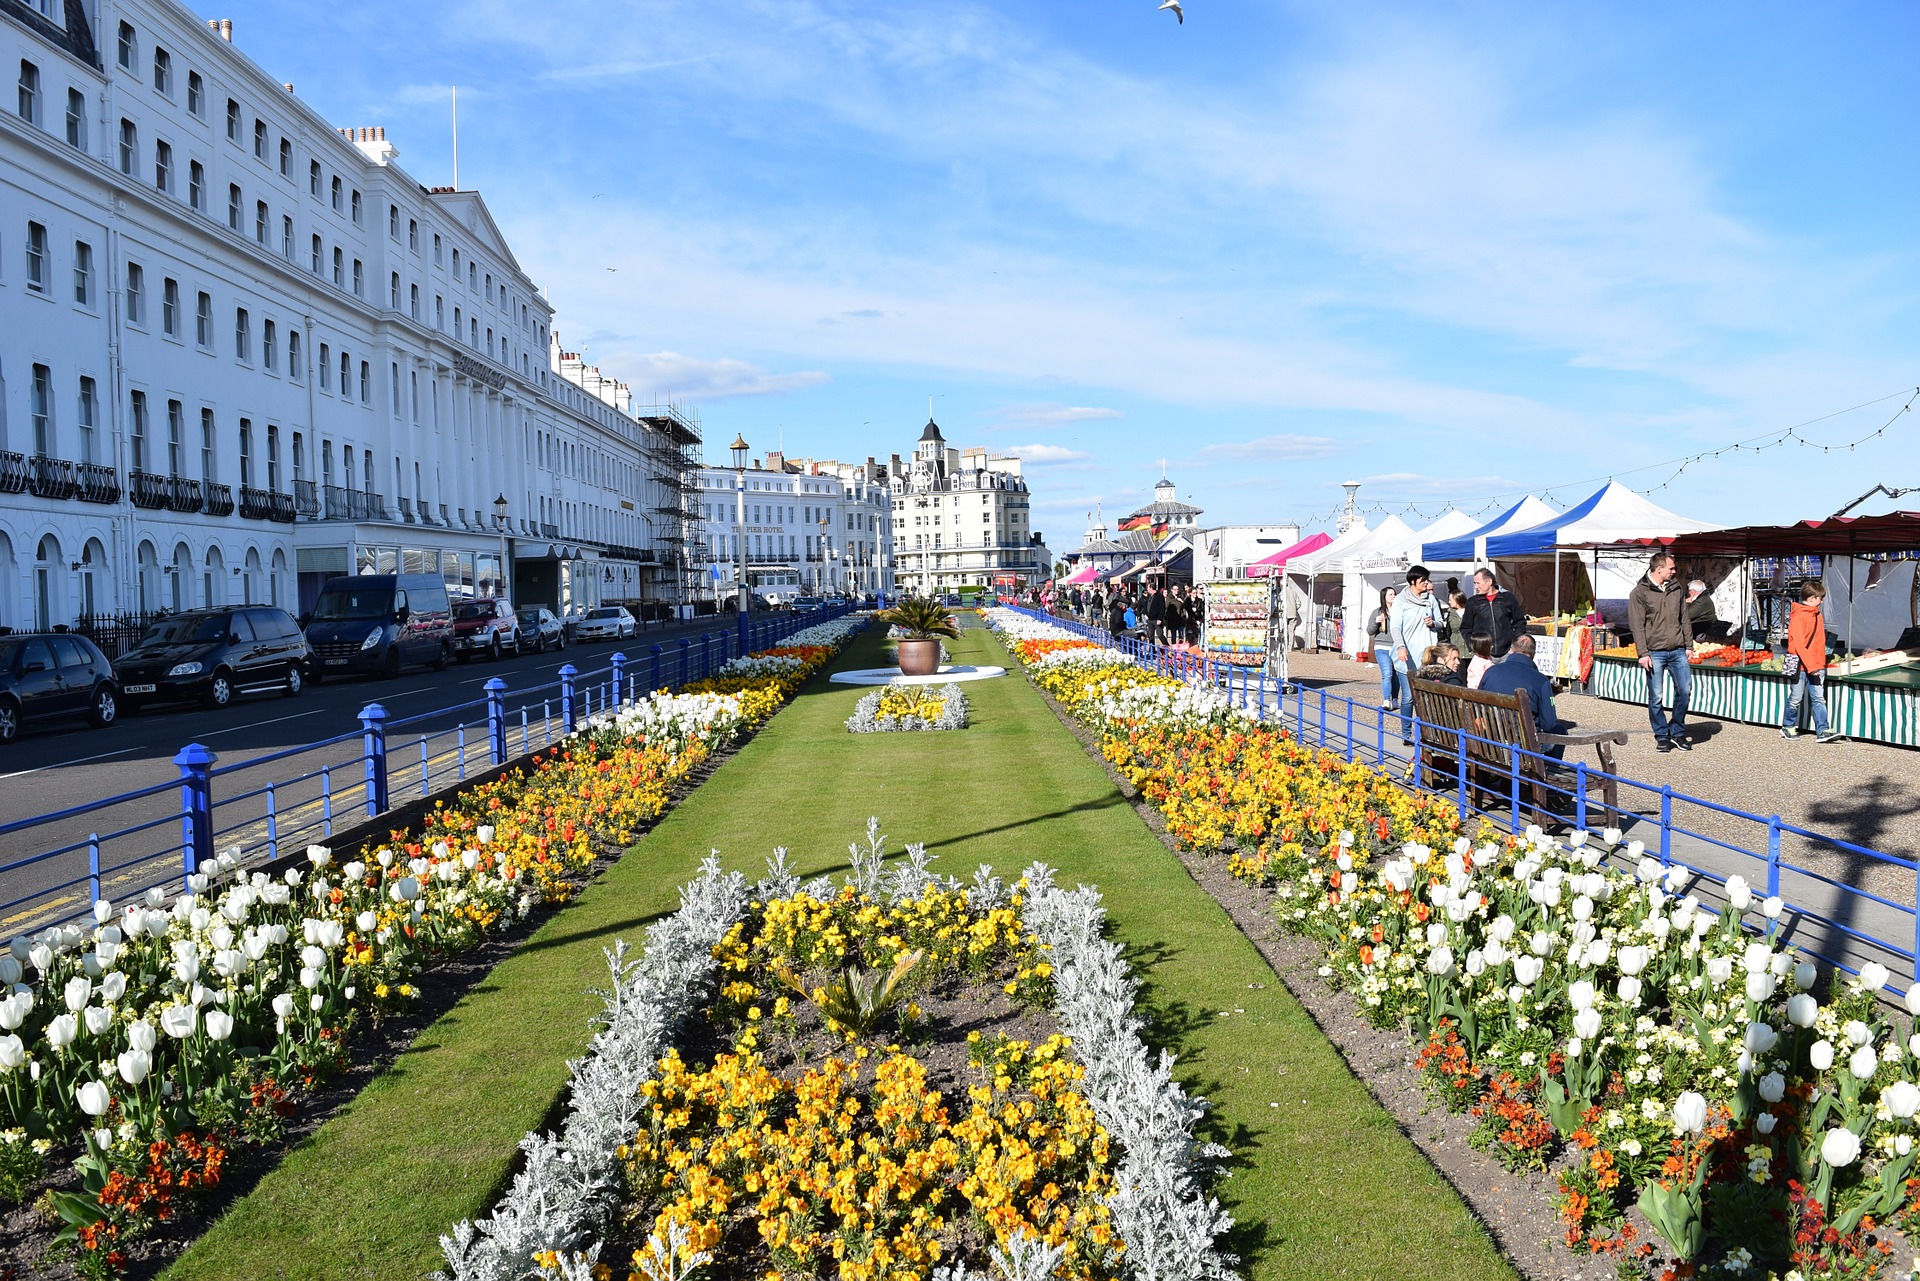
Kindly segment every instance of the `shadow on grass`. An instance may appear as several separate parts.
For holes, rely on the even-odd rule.
[[[1126,798],[1110,790],[1105,796],[1066,808],[1028,816],[928,843],[926,848],[931,851],[958,845],[1037,824],[1070,817],[1076,814],[1093,812],[1127,805]]]

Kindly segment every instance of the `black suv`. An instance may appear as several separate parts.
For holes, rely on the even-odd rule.
[[[103,653],[86,636],[66,633],[44,634],[0,634],[0,744],[11,743],[28,722],[84,714],[97,728],[111,725],[117,717],[118,697],[111,666]]]
[[[113,669],[129,711],[148,703],[197,699],[212,707],[224,707],[239,693],[275,689],[292,698],[302,687],[309,648],[293,618],[283,609],[258,606],[186,612],[153,622],[135,648],[115,661]]]

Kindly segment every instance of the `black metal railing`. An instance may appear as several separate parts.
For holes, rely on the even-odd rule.
[[[278,491],[268,491],[269,505],[268,519],[277,523],[293,523],[296,518],[296,510],[293,495]]]
[[[160,474],[139,470],[130,472],[131,498],[135,506],[147,509],[158,510],[168,508],[170,501],[169,478]]]
[[[9,493],[19,493],[26,491],[28,480],[28,472],[24,455],[18,452],[0,451],[0,492]]]
[[[82,614],[74,621],[73,630],[92,639],[110,661],[134,648],[151,623],[163,615],[157,614],[120,613],[116,614]]]
[[[167,505],[169,509],[179,513],[198,512],[203,508],[204,502],[201,481],[188,478],[174,476],[167,478],[169,492]]]
[[[540,531],[540,536],[551,539],[559,537],[559,529],[557,524],[547,523],[542,522],[539,527]]]
[[[229,516],[233,513],[235,506],[232,490],[229,485],[207,481],[205,485],[205,510],[207,514],[219,517]]]
[[[322,489],[323,520],[388,520],[383,495],[339,487],[327,486]]]
[[[81,463],[76,465],[76,474],[79,487],[77,497],[82,501],[101,504],[118,503],[122,493],[116,470],[109,465],[94,463]]]
[[[310,480],[296,479],[294,483],[293,503],[296,512],[299,516],[311,519],[317,519],[321,510],[316,483]]]
[[[244,486],[240,489],[240,511],[243,518],[259,520],[269,519],[270,510],[270,491]]]
[[[36,453],[29,460],[28,490],[35,496],[61,500],[71,499],[78,493],[79,487],[72,462]]]

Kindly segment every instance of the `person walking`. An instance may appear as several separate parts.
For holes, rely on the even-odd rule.
[[[1415,565],[1406,570],[1407,590],[1395,600],[1390,620],[1395,668],[1399,677],[1401,735],[1404,744],[1412,746],[1412,685],[1408,678],[1415,670],[1427,647],[1434,644],[1446,623],[1444,606],[1434,590],[1428,570],[1423,565]]]
[[[1825,744],[1841,737],[1830,729],[1829,714],[1824,695],[1824,674],[1828,665],[1825,622],[1822,611],[1826,592],[1822,581],[1813,578],[1802,585],[1800,601],[1794,604],[1790,614],[1787,639],[1788,653],[1784,664],[1794,669],[1790,674],[1793,683],[1788,696],[1781,733],[1788,740],[1801,735],[1800,725],[1802,701],[1812,701],[1811,715],[1816,743]]]
[[[1689,705],[1691,676],[1685,593],[1676,583],[1677,569],[1672,555],[1661,551],[1650,558],[1647,572],[1629,596],[1628,616],[1640,667],[1646,672],[1649,717],[1659,753],[1674,750],[1690,751],[1692,746],[1684,724]],[[1673,708],[1670,716],[1663,706],[1667,680],[1671,680]]]
[[[1204,589],[1190,591],[1188,595],[1188,634],[1190,643],[1198,645],[1202,637],[1205,620],[1205,600]]]
[[[1165,644],[1166,603],[1163,592],[1157,582],[1146,587],[1144,607],[1147,640],[1152,644]]]
[[[1380,606],[1369,618],[1368,632],[1373,659],[1380,672],[1381,712],[1390,711],[1398,705],[1398,688],[1393,656],[1393,644],[1390,628],[1396,592],[1391,586],[1380,589]]]
[[[1499,588],[1491,567],[1482,567],[1473,574],[1474,593],[1467,601],[1462,621],[1466,634],[1484,633],[1492,638],[1492,655],[1497,659],[1507,654],[1514,638],[1526,632],[1526,615],[1520,603],[1511,591]]]

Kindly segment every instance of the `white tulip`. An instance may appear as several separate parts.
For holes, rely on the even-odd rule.
[[[92,906],[92,911],[96,924],[103,925],[112,919],[114,914],[113,904],[108,900],[103,898],[95,901]]]
[[[130,1049],[119,1054],[116,1061],[117,1069],[122,1080],[129,1086],[137,1086],[150,1074],[152,1063],[151,1055],[146,1051],[138,1049]]]
[[[196,1005],[170,1005],[160,1012],[161,1029],[174,1039],[184,1039],[195,1032],[198,1022],[198,1010]]]
[[[315,868],[324,868],[331,860],[332,852],[330,848],[319,845],[309,845],[306,851],[307,856]]]
[[[69,1011],[78,1012],[87,1006],[92,994],[92,985],[86,977],[76,976],[66,982],[63,991],[64,1002]]]
[[[1707,1102],[1703,1095],[1695,1091],[1685,1091],[1677,1098],[1672,1108],[1672,1119],[1677,1132],[1682,1132],[1698,1134],[1704,1129],[1707,1115]]]
[[[1651,958],[1651,950],[1644,945],[1622,946],[1617,953],[1618,966],[1622,973],[1629,976],[1637,976],[1645,970]]]
[[[1856,1019],[1848,1021],[1842,1028],[1842,1034],[1852,1044],[1856,1046],[1864,1045],[1872,1040],[1872,1031],[1864,1022]]]
[[[305,967],[300,971],[299,978],[300,985],[310,991],[317,989],[321,982],[323,977],[320,971],[313,967]]]
[[[1534,955],[1544,957],[1550,954],[1554,947],[1554,937],[1551,933],[1544,931],[1537,931],[1532,934],[1529,943],[1530,948]]]
[[[1734,966],[1734,958],[1718,955],[1709,959],[1706,964],[1707,977],[1716,987],[1725,985],[1731,978]]]
[[[1789,1021],[1797,1027],[1804,1028],[1812,1026],[1818,1015],[1818,1001],[1808,993],[1800,992],[1788,999],[1786,1008]]]
[[[1737,874],[1728,877],[1725,882],[1725,890],[1729,905],[1735,913],[1744,912],[1750,906],[1753,898],[1753,891],[1744,877]]]
[[[10,1033],[0,1037],[0,1068],[10,1072],[18,1067],[25,1059],[25,1044],[18,1035]]]
[[[1774,949],[1764,943],[1751,943],[1745,948],[1742,960],[1743,968],[1750,974],[1763,973],[1769,970]]]
[[[1610,825],[1601,832],[1601,839],[1609,845],[1618,845],[1622,835],[1621,829]]]
[[[317,969],[326,963],[326,952],[316,945],[310,945],[303,948],[301,952],[301,961],[304,967]]]
[[[225,1041],[232,1033],[234,1022],[232,1016],[221,1010],[212,1010],[207,1013],[205,1020],[205,1031],[209,1038],[216,1041]]]
[[[82,1112],[91,1117],[99,1117],[105,1114],[111,1102],[110,1092],[103,1083],[95,1081],[81,1083],[75,1090],[76,1100]]]
[[[320,994],[316,993],[310,998],[309,1004],[312,1011],[317,1013],[323,1009],[324,1005],[324,999]]]
[[[287,992],[274,996],[271,1004],[276,1015],[283,1019],[290,1016],[293,1012],[295,1007],[295,997]]]
[[[1572,1024],[1575,1034],[1584,1040],[1591,1041],[1597,1038],[1602,1027],[1602,1017],[1599,1011],[1591,1008],[1582,1010],[1573,1017]]]
[[[377,915],[372,911],[361,911],[356,918],[356,928],[363,934],[371,934],[377,925]]]
[[[1778,1042],[1778,1033],[1766,1022],[1753,1022],[1748,1024],[1743,1037],[1743,1045],[1748,1052],[1758,1055],[1770,1052]]]
[[[1920,1015],[1920,983],[1910,986],[1905,995],[1904,1002],[1911,1015]]]
[[[1898,1080],[1889,1084],[1881,1093],[1881,1098],[1895,1118],[1903,1120],[1911,1119],[1920,1108],[1920,1086],[1905,1080]]]
[[[1913,1146],[1913,1136],[1906,1134],[1896,1135],[1894,1142],[1896,1155],[1904,1157],[1911,1153]]]
[[[1443,977],[1452,973],[1456,964],[1451,948],[1444,946],[1433,949],[1427,960],[1427,968],[1430,973]]]
[[[10,988],[21,981],[24,971],[19,961],[10,954],[0,954],[0,988]]]
[[[1514,921],[1510,916],[1503,914],[1495,918],[1488,928],[1488,933],[1491,938],[1502,944],[1510,942],[1514,936],[1516,927]]]
[[[1762,903],[1761,909],[1764,916],[1770,920],[1775,920],[1780,916],[1784,908],[1784,902],[1781,896],[1775,895],[1767,897]]]
[[[81,1012],[81,1017],[88,1034],[96,1037],[104,1034],[112,1024],[112,1012],[99,1006],[90,1006]]]
[[[491,844],[496,829],[491,825],[483,825],[477,827],[475,833],[477,839],[481,845]]]
[[[1467,975],[1473,978],[1477,978],[1483,974],[1487,967],[1487,960],[1483,951],[1475,949],[1468,952],[1464,968]]]
[[[363,862],[355,860],[346,864],[342,867],[343,880],[347,882],[355,882],[363,880],[366,872],[366,866]]]
[[[1780,1102],[1784,1096],[1786,1085],[1784,1076],[1778,1072],[1770,1072],[1761,1078],[1757,1087],[1761,1099],[1770,1104]]]
[[[54,953],[52,948],[44,942],[39,942],[32,945],[27,958],[42,975],[51,967],[54,959]]]
[[[461,861],[465,869],[470,872],[475,870],[481,855],[478,849],[468,849],[462,852]]]
[[[1592,1006],[1596,997],[1596,992],[1593,984],[1585,979],[1571,984],[1568,990],[1569,1003],[1576,1010],[1586,1010]]]
[[[1879,1064],[1879,1057],[1871,1045],[1860,1047],[1854,1051],[1848,1062],[1848,1068],[1851,1074],[1860,1081],[1870,1080]]]
[[[1767,973],[1754,973],[1747,976],[1745,984],[1745,992],[1748,999],[1755,1002],[1763,1002],[1771,998],[1776,989],[1777,983],[1773,976]]]
[[[1869,961],[1861,966],[1857,981],[1860,989],[1869,992],[1877,992],[1884,988],[1890,980],[1890,972],[1886,966],[1877,962]]]
[[[1828,1165],[1837,1168],[1848,1166],[1860,1155],[1860,1143],[1858,1137],[1849,1129],[1838,1128],[1827,1131],[1821,1143],[1821,1158]]]
[[[1639,978],[1631,976],[1624,976],[1617,983],[1617,995],[1622,1002],[1629,1005],[1638,1004],[1642,990],[1642,982]]]
[[[45,1030],[45,1036],[50,1046],[57,1051],[63,1050],[75,1040],[78,1034],[78,1016],[71,1012],[58,1015],[51,1020]]]
[[[1536,956],[1523,955],[1515,957],[1513,962],[1515,978],[1523,985],[1530,986],[1540,978],[1544,968],[1544,962]]]
[[[1776,1124],[1776,1119],[1772,1113],[1760,1113],[1755,1119],[1755,1128],[1757,1133],[1764,1136],[1772,1133]]]
[[[1832,1067],[1834,1059],[1834,1048],[1831,1043],[1823,1038],[1815,1042],[1809,1049],[1810,1064],[1817,1071],[1825,1071]]]
[[[420,890],[419,881],[413,876],[398,878],[390,887],[390,896],[396,902],[409,902],[418,898]]]
[[[1583,894],[1572,901],[1571,908],[1571,913],[1576,921],[1587,921],[1592,917],[1594,905],[1592,899]]]

